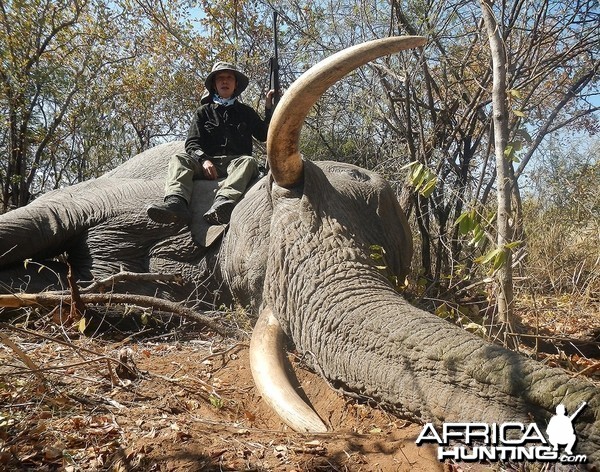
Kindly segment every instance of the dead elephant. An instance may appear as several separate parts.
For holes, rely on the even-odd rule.
[[[600,462],[600,391],[593,385],[489,343],[407,303],[390,284],[369,255],[374,244],[385,249],[388,269],[400,277],[406,274],[413,248],[406,220],[389,185],[378,175],[354,166],[331,162],[314,163],[301,158],[297,144],[304,117],[323,92],[346,73],[377,57],[424,44],[422,38],[406,37],[373,41],[343,51],[316,65],[295,82],[281,101],[272,120],[268,142],[269,175],[250,190],[234,211],[230,228],[223,237],[197,225],[191,228],[159,227],[145,218],[145,204],[160,198],[167,158],[182,145],[168,144],[143,153],[99,179],[45,195],[28,206],[0,216],[0,264],[7,267],[0,277],[6,283],[16,273],[7,266],[28,257],[44,258],[65,251],[83,279],[97,278],[122,268],[138,272],[161,271],[182,273],[188,282],[180,288],[163,285],[159,293],[183,300],[195,289],[197,298],[207,297],[208,305],[231,296],[260,314],[251,347],[251,359],[259,388],[272,407],[296,430],[321,431],[327,427],[285,384],[279,349],[282,332],[289,336],[300,352],[309,353],[314,364],[334,384],[372,398],[393,413],[425,422],[477,421],[489,423],[516,422],[546,424],[560,402],[570,410],[587,401],[575,424],[579,441],[575,449],[595,465]],[[210,194],[211,182],[196,182],[195,195]],[[202,196],[192,202],[194,213],[204,212]],[[156,292],[156,285],[143,290]]]

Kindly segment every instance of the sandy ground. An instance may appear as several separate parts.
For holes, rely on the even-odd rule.
[[[255,389],[248,361],[248,343],[225,340],[185,323],[166,326],[158,334],[143,324],[121,332],[114,326],[102,333],[80,335],[77,323],[67,328],[52,321],[52,315],[37,317],[26,314],[0,325],[0,471],[111,471],[115,472],[136,471],[349,471],[474,472],[508,470],[496,464],[489,465],[439,463],[432,447],[415,445],[421,427],[344,396],[333,390],[317,375],[307,370],[299,359],[290,354],[289,358],[302,389],[330,430],[324,434],[300,434],[289,430],[267,406]],[[580,311],[552,306],[542,325],[537,317],[530,323],[558,338],[573,337],[596,339],[600,331],[600,314],[595,304],[587,316]],[[600,352],[596,341],[568,353],[571,343],[550,346],[556,354],[538,355],[545,362],[600,380]],[[123,359],[133,370],[121,369],[115,359]]]
[[[129,471],[403,471],[474,470],[438,463],[432,448],[414,445],[421,427],[341,395],[290,355],[300,384],[316,410],[329,426],[330,432],[321,435],[294,433],[276,417],[257,393],[250,372],[247,343],[226,342],[218,346],[208,339],[173,342],[148,342],[108,343],[84,338],[69,345],[12,335],[12,339],[16,341],[27,358],[41,369],[42,377],[34,375],[20,364],[14,351],[0,343],[0,470]],[[127,379],[128,373],[109,367],[103,356],[116,358],[127,354],[128,364],[137,368],[137,378]]]

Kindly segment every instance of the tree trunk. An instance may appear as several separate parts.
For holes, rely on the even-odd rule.
[[[504,332],[511,331],[514,325],[513,312],[512,251],[509,245],[512,241],[511,227],[510,222],[512,212],[511,207],[511,180],[510,163],[505,154],[508,137],[508,110],[506,88],[507,57],[502,36],[492,11],[492,2],[488,0],[480,0],[484,22],[488,32],[493,70],[493,82],[492,97],[494,141],[497,177],[497,247],[500,252],[497,256],[502,263],[497,269],[497,299],[498,315]]]

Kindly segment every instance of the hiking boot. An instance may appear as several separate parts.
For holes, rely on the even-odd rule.
[[[188,208],[188,205],[185,199],[177,195],[168,195],[165,199],[163,203],[152,205],[148,207],[147,212],[149,218],[157,223],[166,224],[174,223],[189,224],[191,220],[191,214]]]
[[[211,225],[223,225],[229,223],[232,211],[235,205],[235,201],[221,196],[217,196],[214,201],[211,207],[203,216],[206,221]]]

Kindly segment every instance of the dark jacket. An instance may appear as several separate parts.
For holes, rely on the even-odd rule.
[[[268,127],[271,116],[271,110],[266,110],[265,120],[261,119],[254,109],[237,101],[232,105],[228,107],[211,103],[204,104],[197,109],[185,143],[185,150],[189,155],[201,158],[204,156],[208,157],[227,155],[252,155],[253,148],[252,137],[262,142],[266,141]]]

